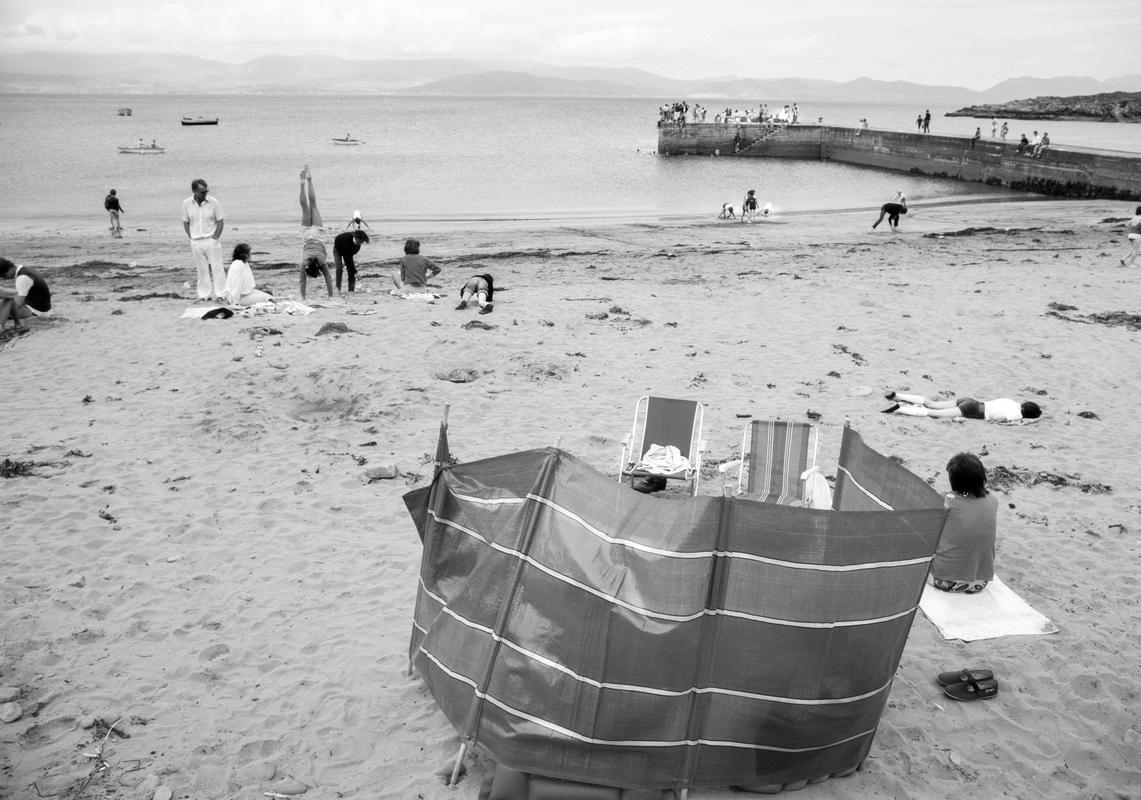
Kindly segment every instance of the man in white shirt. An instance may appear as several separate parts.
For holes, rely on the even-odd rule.
[[[204,179],[198,178],[191,183],[193,195],[183,202],[182,222],[189,240],[197,272],[197,295],[200,300],[222,297],[225,293],[226,277],[220,240],[224,226],[224,212],[217,200],[208,194],[208,186]]]

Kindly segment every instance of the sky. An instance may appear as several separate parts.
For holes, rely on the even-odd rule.
[[[1141,2],[1130,0],[728,0],[702,3],[691,0],[555,0],[364,0],[360,2],[309,0],[197,0],[190,2],[123,0],[0,0],[0,47],[8,55],[32,51],[177,53],[236,63],[271,54],[330,55],[353,59],[398,58],[508,59],[571,66],[635,67],[678,80],[725,76],[760,78],[798,77],[845,81],[861,77],[983,89],[1012,77],[1086,76],[1100,79],[1141,72]]]

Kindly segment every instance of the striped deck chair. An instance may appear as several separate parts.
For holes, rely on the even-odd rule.
[[[742,440],[742,457],[739,463],[737,493],[759,501],[790,505],[802,505],[805,499],[805,482],[801,477],[808,469],[815,466],[819,435],[816,427],[808,423],[779,420],[752,420],[746,427]],[[735,462],[723,466],[732,467]]]
[[[699,479],[701,452],[701,436],[703,421],[703,406],[697,401],[648,396],[643,396],[637,401],[632,430],[623,445],[618,481],[629,478],[632,486],[635,478],[661,474],[638,469],[638,464],[651,445],[674,446],[689,463],[689,468],[661,476],[668,479],[690,482],[692,495],[696,496]]]

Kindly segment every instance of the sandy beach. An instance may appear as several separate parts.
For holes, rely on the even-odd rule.
[[[128,230],[117,240],[89,219],[38,234],[0,232],[0,255],[38,270],[51,284],[55,314],[21,337],[0,337],[7,429],[0,493],[5,570],[0,582],[0,717],[0,776],[0,797],[260,799],[268,792],[314,800],[390,798],[476,800],[484,767],[477,753],[459,786],[443,785],[459,740],[420,682],[406,668],[421,546],[401,495],[429,481],[441,413],[448,403],[452,454],[462,462],[555,443],[612,476],[639,395],[695,398],[706,404],[703,494],[726,489],[716,466],[737,456],[747,417],[815,420],[821,431],[819,465],[833,477],[845,419],[873,446],[946,492],[945,463],[960,450],[980,454],[1000,499],[997,570],[1007,584],[1059,627],[1056,634],[949,642],[918,612],[872,751],[860,773],[806,788],[805,798],[1141,798],[1141,616],[1136,569],[1141,551],[1141,503],[1133,451],[1141,430],[1133,400],[1141,395],[1139,272],[1119,265],[1134,202],[1025,202],[915,206],[898,231],[869,231],[874,211],[803,214],[745,225],[708,218],[585,224],[425,224],[416,231],[376,224],[354,296],[329,300],[310,283],[313,313],[188,320],[193,271],[183,230]],[[889,390],[1036,400],[1046,416],[1026,427],[880,414]],[[256,276],[282,296],[296,295],[297,230],[232,224],[222,245],[252,244]],[[401,301],[386,292],[406,234],[444,267],[435,304]],[[966,665],[988,665],[1002,681],[993,701],[958,703],[943,696],[934,675]],[[495,313],[453,310],[464,279],[481,271],[496,276]],[[725,788],[691,790],[694,800],[747,796]],[[475,371],[465,384],[438,378],[454,369]]]

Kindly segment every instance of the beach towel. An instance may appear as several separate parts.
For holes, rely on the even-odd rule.
[[[314,312],[314,307],[298,301],[286,300],[276,300],[259,303],[243,308],[239,313],[242,317],[249,317],[268,314],[308,315]]]
[[[983,591],[971,595],[937,590],[929,582],[925,587],[919,606],[929,620],[937,627],[945,639],[959,639],[963,641],[973,641],[1011,635],[1037,635],[1055,633],[1059,630],[1049,619],[1034,609],[996,576]]]
[[[396,289],[392,289],[389,294],[402,299],[432,303],[443,295],[435,294],[430,292],[416,293],[401,292]]]

